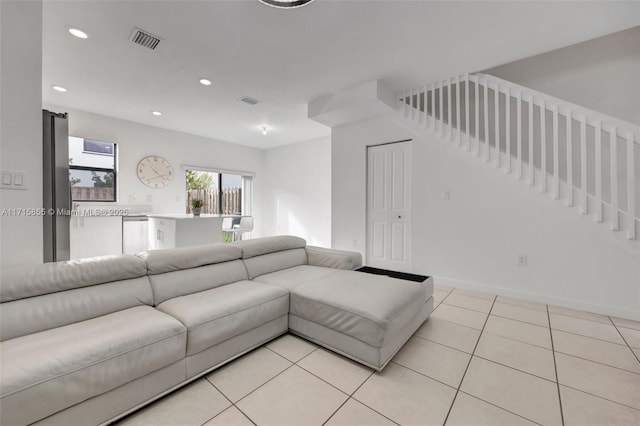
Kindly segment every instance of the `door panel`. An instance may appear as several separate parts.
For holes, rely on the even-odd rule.
[[[406,152],[391,152],[392,184],[392,189],[391,193],[393,202],[392,203],[392,208],[398,210],[402,210],[406,209],[405,202],[406,204],[406,196],[405,173],[406,168],[405,164],[406,160]]]
[[[410,142],[397,143],[368,147],[367,205],[367,263],[372,266],[402,271],[411,271],[411,205],[411,147]]]
[[[396,223],[398,222],[392,224],[391,229],[391,261],[403,262],[405,257],[405,245],[406,235],[405,231],[406,223]]]
[[[374,153],[373,156],[372,166],[373,180],[374,180],[372,190],[373,188],[372,197],[373,199],[372,208],[376,210],[385,210],[385,172],[386,174],[385,165],[386,156],[385,153]]]
[[[371,240],[372,248],[372,257],[379,259],[384,260],[385,247],[384,246],[385,226],[385,222],[373,222],[372,242]]]

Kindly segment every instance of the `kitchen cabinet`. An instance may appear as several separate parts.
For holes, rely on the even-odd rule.
[[[70,258],[73,259],[106,255],[122,254],[122,216],[72,216],[70,226]]]

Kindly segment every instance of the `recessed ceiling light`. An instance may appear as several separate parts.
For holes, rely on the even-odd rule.
[[[213,83],[209,80],[205,78],[202,78],[198,81],[203,85],[208,86],[212,84]]]
[[[67,90],[67,89],[61,86],[53,85],[55,86],[52,86],[53,89],[59,92],[66,92]]]
[[[151,111],[151,113],[155,116],[161,116],[162,114],[162,112],[158,111]]]
[[[69,33],[78,38],[82,39],[86,39],[89,37],[87,33],[79,29],[75,28],[70,28],[68,29]]]

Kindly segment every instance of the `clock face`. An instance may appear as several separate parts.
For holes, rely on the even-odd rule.
[[[152,188],[161,188],[167,185],[171,180],[173,176],[173,172],[172,167],[169,162],[162,158],[157,156],[149,156],[144,158],[138,163],[137,170],[137,175],[141,182]]]

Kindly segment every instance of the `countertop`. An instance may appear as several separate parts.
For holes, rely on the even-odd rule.
[[[195,216],[192,214],[156,214],[152,213],[146,215],[150,218],[171,219],[201,219],[224,218],[237,218],[243,216],[233,215],[208,214],[202,214],[199,216]]]

